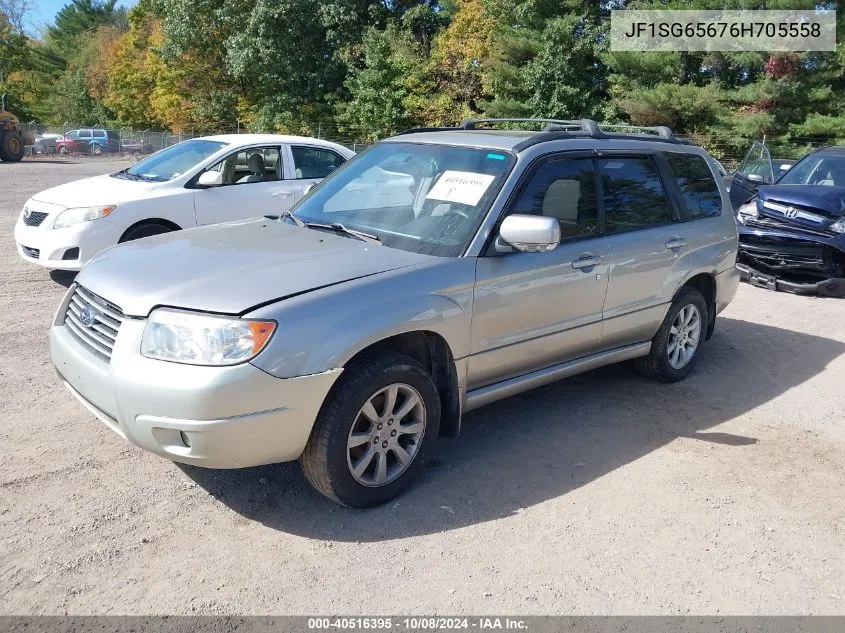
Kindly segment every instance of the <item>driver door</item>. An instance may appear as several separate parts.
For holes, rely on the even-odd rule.
[[[498,253],[493,246],[477,260],[467,388],[475,389],[590,354],[599,347],[602,330],[602,311],[608,284],[608,245],[599,228],[595,165],[589,156],[575,157],[569,153],[545,159],[530,171],[519,187],[517,198],[504,213],[544,215],[558,218],[561,230],[561,244],[549,253]]]
[[[284,163],[281,145],[266,145],[239,149],[206,170],[221,172],[223,184],[213,187],[199,188],[194,191],[194,203],[197,225],[207,225],[268,215],[277,215],[291,207],[294,201],[294,192],[292,184],[284,179]]]

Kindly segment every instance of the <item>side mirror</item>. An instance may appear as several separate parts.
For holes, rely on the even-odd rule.
[[[763,175],[750,173],[748,174],[744,174],[746,180],[756,183],[760,183],[764,184],[768,181]]]
[[[316,188],[317,183],[310,183],[304,188],[303,192],[303,196],[308,194],[315,186]]]
[[[501,225],[497,242],[502,242],[520,252],[548,252],[553,250],[559,245],[561,236],[559,221],[555,218],[542,216],[514,214],[506,217]]]
[[[221,186],[223,183],[223,178],[222,173],[215,171],[206,171],[200,175],[197,181],[197,185],[201,187],[212,187]]]

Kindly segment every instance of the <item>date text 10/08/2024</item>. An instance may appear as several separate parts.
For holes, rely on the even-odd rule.
[[[506,617],[476,617],[472,618],[460,617],[447,618],[443,617],[421,617],[392,618],[386,617],[308,618],[308,630],[389,630],[393,629],[401,631],[438,631],[451,629],[458,630],[527,630],[527,623],[522,619]]]

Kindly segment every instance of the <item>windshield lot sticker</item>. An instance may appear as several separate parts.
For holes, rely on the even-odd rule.
[[[459,171],[446,170],[427,194],[425,198],[436,200],[459,203],[474,206],[478,203],[495,178],[493,175]]]

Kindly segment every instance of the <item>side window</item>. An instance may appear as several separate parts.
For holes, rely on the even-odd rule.
[[[716,216],[721,215],[721,194],[704,157],[695,154],[665,153],[666,158],[683,196],[684,202],[689,215],[693,219]]]
[[[606,232],[615,233],[642,229],[672,222],[670,207],[655,164],[650,158],[618,157],[620,158],[602,158],[597,161],[602,185]]]
[[[105,138],[106,134],[104,130],[94,130],[93,134],[95,138]]]
[[[80,130],[79,135],[79,137],[84,139],[88,139],[92,138],[92,130],[88,129],[86,130]]]
[[[598,219],[595,175],[591,159],[553,159],[542,164],[533,173],[509,213],[542,215],[558,219],[561,230],[561,239],[567,239],[591,236],[598,234]]]
[[[300,179],[325,178],[347,160],[333,151],[322,148],[299,146],[292,146],[291,150],[293,155],[295,172],[295,178]]]
[[[66,138],[73,140],[77,140],[79,137],[79,131],[77,130],[73,130],[65,134]]]
[[[208,170],[221,172],[223,179],[223,185],[236,185],[280,180],[281,168],[280,147],[260,147],[256,148],[250,148],[231,154]]]

